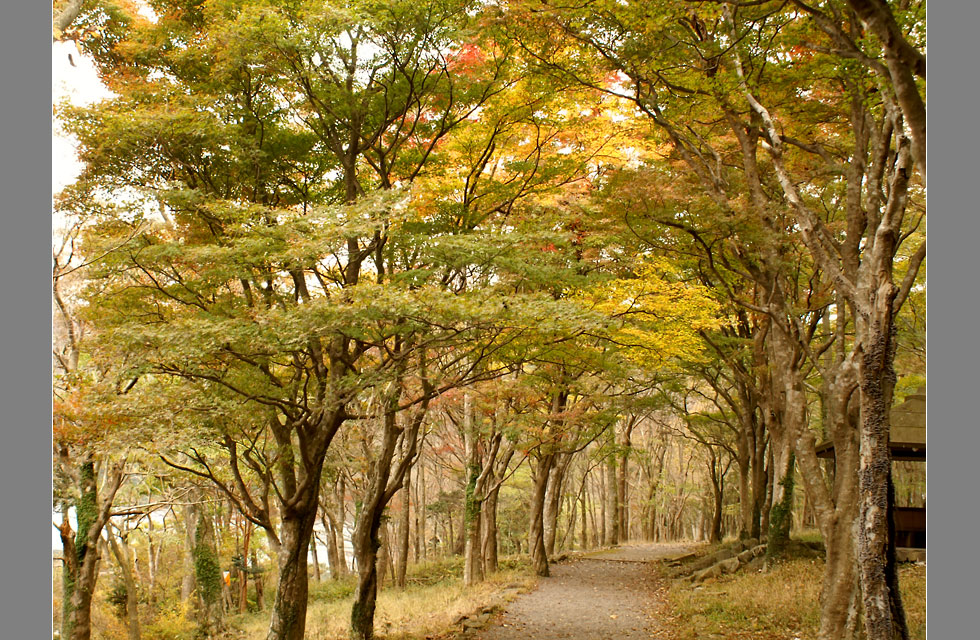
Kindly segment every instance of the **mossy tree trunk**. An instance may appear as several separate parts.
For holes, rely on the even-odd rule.
[[[207,513],[200,513],[195,531],[194,560],[198,599],[198,624],[199,632],[203,637],[212,638],[221,632],[223,623],[221,601],[222,574],[216,546],[216,542],[213,522]]]
[[[60,530],[65,563],[63,583],[64,595],[62,637],[71,640],[91,640],[91,605],[97,581],[100,561],[99,543],[102,531],[109,519],[113,501],[123,481],[123,463],[113,464],[105,470],[101,495],[99,491],[95,460],[90,454],[86,454],[78,466],[72,469],[67,447],[60,447],[59,460],[66,471],[73,469],[78,492],[75,504],[78,531],[72,533],[66,511]]]

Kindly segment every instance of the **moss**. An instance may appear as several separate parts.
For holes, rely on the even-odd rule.
[[[88,551],[88,533],[96,519],[98,511],[96,483],[94,462],[88,460],[79,467],[79,496],[75,503],[77,526],[75,542],[77,565],[81,566]],[[72,600],[77,586],[77,576],[72,572],[67,561],[62,574],[63,585],[62,632],[62,638],[70,638],[72,632],[73,610]]]
[[[469,471],[469,478],[466,486],[465,495],[465,518],[467,523],[471,523],[478,519],[480,512],[480,501],[476,499],[475,491],[478,477],[480,471],[478,465],[468,465]]]
[[[766,557],[771,559],[782,555],[788,542],[792,520],[794,481],[795,454],[790,453],[787,474],[778,482],[784,489],[784,493],[780,502],[772,506],[770,513],[769,534],[766,553]]]
[[[62,630],[61,637],[66,639],[70,638],[72,629],[72,619],[71,615],[73,611],[71,600],[74,593],[75,584],[74,576],[66,561],[62,573],[63,594],[62,599]]]
[[[96,485],[94,463],[90,461],[83,464],[80,468],[80,496],[75,506],[77,519],[76,548],[79,565],[82,563],[88,549],[87,542],[89,531],[96,519],[98,510],[97,505]]]
[[[199,592],[204,602],[209,605],[217,602],[220,595],[221,585],[221,571],[216,552],[208,543],[206,539],[204,524],[199,524],[195,533],[195,545],[193,553],[195,571]]]

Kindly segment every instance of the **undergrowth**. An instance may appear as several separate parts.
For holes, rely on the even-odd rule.
[[[819,601],[824,565],[822,558],[791,557],[775,564],[768,572],[742,570],[698,585],[683,583],[673,585],[666,590],[669,613],[666,621],[671,631],[671,640],[721,639],[732,640],[808,640],[816,637],[819,626],[820,607]],[[925,640],[925,567],[921,565],[901,565],[899,574],[902,599],[912,640]]]

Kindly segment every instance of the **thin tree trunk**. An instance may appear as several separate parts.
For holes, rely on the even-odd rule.
[[[463,581],[465,586],[471,586],[483,580],[482,565],[480,556],[481,546],[481,498],[479,494],[478,481],[482,471],[479,458],[479,439],[473,414],[472,399],[468,390],[463,397],[463,435],[465,452],[467,481],[465,490],[464,517],[465,540],[464,547],[464,568]]]
[[[253,525],[250,521],[246,519],[242,545],[242,550],[240,556],[242,561],[242,565],[239,574],[239,594],[238,598],[239,608],[239,613],[246,613],[248,601],[248,577],[247,564],[249,553],[249,548],[253,529]],[[238,517],[240,523],[242,521],[242,517],[240,513]]]
[[[607,505],[604,505],[604,520],[606,524],[607,532],[607,541],[610,546],[617,546],[619,543],[619,504],[618,485],[616,479],[616,464],[614,456],[610,456],[605,465],[605,479],[606,499]]]
[[[310,551],[313,557],[312,557],[314,568],[314,579],[317,583],[322,582],[322,579],[317,549],[317,536],[314,531],[310,541]]]
[[[358,580],[351,613],[351,625],[350,629],[352,640],[371,640],[374,636],[374,620],[379,580],[377,564],[383,513],[387,505],[396,493],[402,489],[404,481],[416,457],[420,428],[425,417],[432,389],[423,378],[425,393],[423,401],[407,426],[398,429],[397,419],[398,403],[401,396],[401,387],[388,401],[390,405],[383,418],[382,447],[374,463],[369,487],[358,516],[353,537],[354,550],[358,571]],[[400,438],[402,442],[402,455],[396,466],[392,464]]]
[[[411,535],[410,527],[411,519],[411,503],[410,498],[412,494],[411,469],[405,476],[404,486],[401,491],[402,501],[399,523],[397,563],[395,569],[395,583],[400,588],[405,588]]]
[[[106,533],[110,549],[115,557],[122,574],[126,591],[127,636],[129,640],[140,640],[141,636],[139,618],[137,584],[133,574],[132,560],[130,550],[125,537],[121,537],[118,542],[110,527],[106,527]]]
[[[572,458],[570,454],[556,454],[547,489],[544,510],[544,538],[546,550],[549,557],[554,554],[563,487],[567,468]]]
[[[335,533],[328,514],[328,507],[322,504],[320,512],[320,523],[324,530],[324,541],[327,551],[327,561],[330,579],[335,580],[338,578],[337,565],[339,559],[338,554]]]
[[[259,569],[256,552],[253,548],[251,558],[251,566],[258,571],[253,578],[253,582],[255,586],[257,608],[260,612],[264,610],[264,601],[263,578],[262,573]]]
[[[200,493],[196,488],[192,488],[187,495],[188,504],[183,508],[184,522],[183,576],[181,586],[181,600],[185,605],[190,603],[190,599],[196,588],[194,561],[194,540],[198,516],[198,507],[196,503],[200,498]]]

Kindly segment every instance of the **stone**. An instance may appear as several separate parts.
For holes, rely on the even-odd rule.
[[[714,554],[713,558],[717,561],[726,560],[733,557],[737,554],[731,549],[723,549]]]
[[[752,550],[748,549],[739,553],[736,557],[740,563],[748,563],[751,559],[755,557]]]
[[[694,582],[703,582],[709,579],[718,577],[722,575],[722,571],[719,564],[715,564],[701,571],[695,575]]]
[[[723,573],[732,573],[738,570],[741,563],[737,557],[729,558],[718,563],[718,565]]]
[[[665,559],[665,562],[670,566],[678,566],[684,562],[695,558],[696,554],[692,552],[681,555]]]
[[[756,572],[760,571],[764,568],[765,562],[764,557],[758,556],[753,559],[753,560],[746,564],[745,569],[747,571],[752,571]]]

